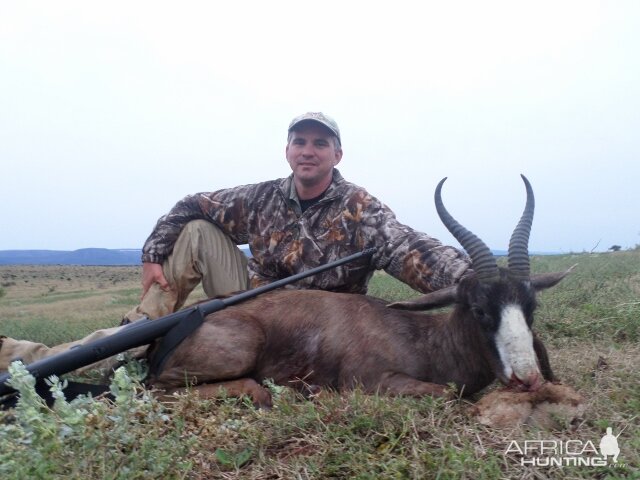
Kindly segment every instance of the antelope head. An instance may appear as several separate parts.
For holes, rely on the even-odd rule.
[[[390,307],[414,310],[424,310],[453,303],[459,305],[452,314],[456,319],[473,322],[480,326],[495,375],[504,384],[516,385],[527,390],[536,390],[543,381],[534,344],[534,336],[532,331],[533,315],[536,305],[536,291],[554,286],[571,271],[531,276],[528,245],[534,210],[534,195],[529,181],[522,174],[527,196],[525,209],[510,239],[507,268],[499,268],[495,258],[486,244],[452,217],[442,203],[441,191],[446,178],[440,181],[435,192],[436,209],[442,222],[470,256],[474,273],[464,277],[459,284],[431,293],[412,301],[394,303]]]

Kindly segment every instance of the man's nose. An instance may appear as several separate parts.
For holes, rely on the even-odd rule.
[[[306,157],[313,156],[315,153],[314,149],[312,144],[308,143],[304,145],[302,149],[302,154]]]

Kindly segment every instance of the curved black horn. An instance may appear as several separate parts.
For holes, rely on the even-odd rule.
[[[529,237],[531,229],[535,205],[535,201],[533,191],[530,183],[524,175],[521,176],[525,184],[527,196],[525,208],[520,220],[513,233],[510,240],[508,252],[508,269],[511,277],[520,280],[528,280],[530,277],[530,268],[528,248]]]
[[[442,203],[441,192],[442,186],[448,177],[444,177],[439,183],[436,189],[434,198],[437,212],[442,222],[449,231],[458,241],[469,255],[471,258],[473,268],[479,280],[493,280],[499,278],[499,273],[496,261],[491,252],[484,242],[456,221],[448,212]]]

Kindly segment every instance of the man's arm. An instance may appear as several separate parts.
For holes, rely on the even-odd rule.
[[[369,210],[369,215],[364,220],[365,226],[369,231],[369,236],[375,240],[375,245],[381,253],[377,258],[376,267],[381,269],[420,292],[427,293],[455,284],[463,277],[471,273],[470,260],[465,252],[450,246],[444,245],[437,239],[421,232],[416,231],[398,221],[393,212],[385,205],[374,199]]]
[[[153,283],[158,283],[163,290],[168,290],[170,286],[165,277],[162,270],[162,263],[171,253],[181,231],[190,221],[202,219],[213,223],[229,236],[236,243],[246,243],[247,219],[245,203],[248,193],[249,186],[245,186],[211,192],[203,192],[188,196],[179,201],[168,213],[160,218],[144,245],[142,251],[143,270],[142,275],[143,297]]]
[[[171,254],[174,245],[180,233],[186,224],[191,221],[202,219],[213,223],[229,236],[236,244],[247,243],[247,216],[250,210],[246,206],[246,200],[250,193],[250,186],[244,186],[212,192],[205,192],[187,196],[181,200],[165,215],[160,218],[144,245],[142,258],[142,262],[161,263]]]
[[[160,264],[171,254],[174,245],[181,231],[187,223],[194,220],[203,219],[211,221],[208,217],[208,213],[202,207],[200,199],[204,197],[212,196],[216,193],[199,193],[187,196],[181,200],[166,214],[159,219],[150,235],[145,242],[142,251],[142,262]]]

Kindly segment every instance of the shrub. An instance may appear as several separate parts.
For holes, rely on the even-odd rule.
[[[113,472],[113,478],[181,478],[191,465],[186,460],[189,442],[179,442],[180,429],[174,425],[162,406],[145,392],[123,366],[115,372],[110,388],[115,401],[96,401],[90,397],[81,396],[68,403],[63,392],[66,383],[53,376],[47,382],[56,401],[50,409],[35,392],[35,380],[20,362],[15,362],[8,368],[12,376],[9,384],[21,393],[12,421],[0,424],[0,477],[5,479],[42,478],[98,478],[106,471]]]

